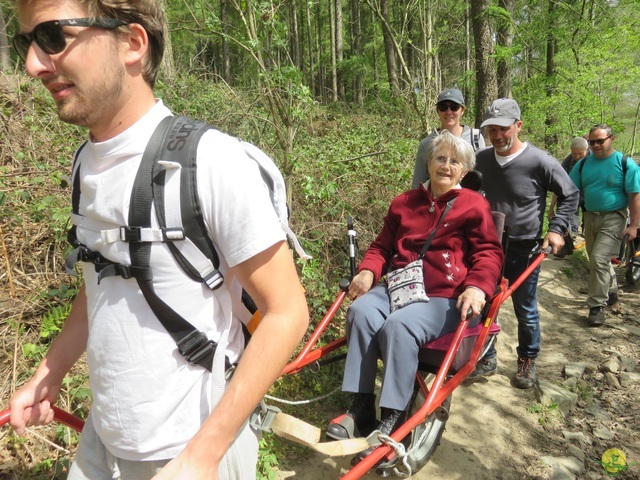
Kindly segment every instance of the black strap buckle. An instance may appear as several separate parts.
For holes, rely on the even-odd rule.
[[[120,228],[120,240],[124,242],[136,243],[140,243],[141,234],[140,236],[141,229],[140,227],[122,226]]]
[[[210,353],[212,349],[215,350],[215,343],[209,340],[203,332],[196,330],[194,330],[177,342],[178,352],[187,359],[191,363],[195,362],[191,359],[195,357],[200,358],[206,353]]]

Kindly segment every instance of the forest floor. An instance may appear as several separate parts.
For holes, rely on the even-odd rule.
[[[498,337],[499,369],[497,374],[460,387],[454,392],[450,415],[439,446],[427,465],[410,477],[414,479],[471,480],[604,479],[616,474],[619,479],[640,479],[640,373],[640,287],[625,285],[624,274],[620,280],[621,291],[619,304],[607,309],[607,319],[604,327],[587,328],[585,295],[578,292],[586,287],[586,267],[573,259],[559,259],[552,256],[544,260],[539,285],[539,304],[542,322],[543,346],[537,362],[538,380],[565,387],[577,394],[577,401],[565,416],[560,409],[540,402],[535,390],[518,390],[510,385],[516,370],[516,322],[510,299],[501,307],[499,316],[502,332]],[[324,456],[307,451],[281,460],[277,479],[315,480],[340,478],[349,468],[350,458]],[[626,471],[606,471],[602,463],[603,453],[615,448],[626,454]],[[566,379],[565,367],[578,364],[587,365],[581,378]],[[371,472],[363,478],[380,478]],[[618,371],[605,373],[613,365]]]

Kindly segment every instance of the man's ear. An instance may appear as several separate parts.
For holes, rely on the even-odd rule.
[[[143,62],[148,51],[149,45],[149,39],[146,30],[139,24],[133,23],[128,25],[129,32],[125,37],[127,44],[127,50],[125,54],[125,61],[127,65],[132,65],[138,62]]]

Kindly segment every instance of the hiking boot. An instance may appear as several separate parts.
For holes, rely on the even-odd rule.
[[[367,440],[368,440],[371,447],[357,454],[353,460],[353,464],[357,463],[373,452],[381,443],[378,438],[378,434],[389,436],[407,420],[407,410],[403,411],[385,408],[381,408],[381,420],[380,422]],[[408,439],[410,439],[410,434],[402,440],[404,442]]]
[[[493,375],[497,373],[497,357],[491,357],[489,358],[483,358],[479,360],[474,370],[467,378],[471,379],[478,378],[482,376],[488,377]]]
[[[608,306],[612,306],[618,303],[619,299],[618,293],[616,292],[612,292],[608,294],[608,298],[607,302],[606,302]]]
[[[536,372],[535,359],[528,357],[518,358],[517,371],[514,381],[515,387],[522,389],[528,389],[533,387],[536,381]]]
[[[588,325],[592,327],[597,326],[603,325],[605,322],[605,310],[603,306],[595,307],[590,308],[588,319]]]
[[[352,438],[365,437],[373,430],[376,422],[375,394],[354,393],[351,405],[346,413],[332,420],[327,427],[325,434],[329,438],[337,440],[343,440]]]

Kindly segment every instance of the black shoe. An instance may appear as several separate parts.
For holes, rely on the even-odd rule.
[[[612,306],[618,303],[619,299],[618,293],[617,292],[613,292],[608,294],[608,298],[607,302],[606,302],[608,306]]]
[[[530,389],[535,385],[536,379],[536,367],[534,358],[524,357],[518,359],[517,372],[514,381],[515,387],[522,389]]]
[[[467,378],[472,379],[478,378],[482,376],[488,377],[493,375],[497,373],[497,357],[492,357],[490,358],[483,358],[479,360],[474,370]]]
[[[381,420],[368,439],[369,443],[371,447],[357,454],[353,463],[357,463],[373,452],[382,443],[378,439],[378,434],[389,436],[407,420],[407,410],[403,411],[385,408],[381,408]],[[407,435],[407,440],[411,436]]]
[[[346,413],[332,420],[327,427],[325,434],[329,438],[337,440],[342,440],[368,436],[374,428],[376,423],[375,394],[355,393],[351,404]]]
[[[603,325],[605,322],[605,310],[603,306],[596,307],[590,308],[588,320],[588,324],[593,327]]]

